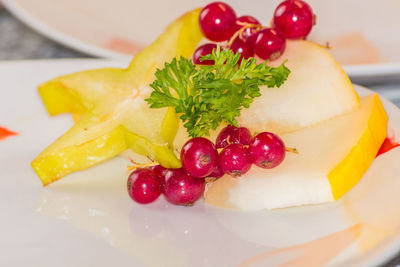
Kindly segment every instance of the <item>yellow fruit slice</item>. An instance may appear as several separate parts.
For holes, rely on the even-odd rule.
[[[331,186],[333,198],[336,200],[342,196],[354,186],[355,186],[362,176],[365,173],[376,156],[378,151],[387,135],[387,126],[388,118],[377,93],[369,98],[372,98],[365,105],[369,104],[371,109],[367,122],[367,127],[359,138],[357,143],[346,156],[328,175],[329,181]],[[343,128],[343,132],[347,132],[349,128]],[[360,122],[354,121],[355,125]],[[364,100],[365,103],[368,100]]]
[[[173,151],[172,142],[177,132],[178,120],[172,109],[149,109],[144,99],[148,97],[151,91],[147,86],[152,80],[155,69],[160,67],[167,61],[180,56],[190,57],[202,37],[198,23],[200,8],[187,13],[169,25],[165,32],[160,35],[152,44],[135,56],[127,69],[110,68],[85,71],[56,78],[39,86],[39,92],[50,115],[54,115],[65,112],[72,112],[77,120],[76,124],[67,132],[47,148],[32,162],[32,166],[45,186],[46,185],[74,171],[80,170],[94,165],[116,155],[129,148],[140,154],[148,156],[158,161],[165,167],[180,167],[180,162],[176,157]]]
[[[255,210],[279,208],[309,204],[315,204],[333,201],[339,198],[354,186],[361,178],[372,162],[385,138],[388,118],[377,94],[373,94],[362,98],[360,108],[346,114],[298,131],[281,135],[286,145],[298,149],[299,154],[287,153],[284,162],[274,169],[266,170],[253,166],[251,170],[240,178],[233,178],[229,176],[224,176],[208,186],[206,190],[205,197],[207,203],[215,206],[232,208],[244,210]]]
[[[286,49],[283,55],[276,61],[271,62],[272,65],[278,65],[287,60],[286,66],[291,70],[291,72],[286,82],[279,88],[261,88],[262,96],[255,99],[249,109],[243,110],[239,119],[239,124],[247,127],[256,132],[266,130],[279,134],[294,131],[345,113],[351,111],[359,106],[359,99],[347,75],[337,61],[333,58],[328,49],[312,42],[303,40],[291,41],[288,40]]]

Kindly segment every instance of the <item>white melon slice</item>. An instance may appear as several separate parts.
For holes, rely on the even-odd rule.
[[[255,99],[249,109],[244,109],[239,120],[239,125],[248,127],[253,131],[258,132],[262,130],[266,130],[277,133],[291,132],[348,112],[358,107],[359,103],[358,95],[354,90],[352,85],[347,75],[337,61],[333,58],[328,49],[312,42],[301,40],[295,41],[287,41],[287,46],[285,51],[279,60],[270,63],[276,66],[287,60],[286,66],[291,70],[288,80],[279,88],[262,88],[262,96]]]
[[[296,147],[300,154],[287,153],[284,162],[274,169],[267,170],[253,166],[249,172],[238,178],[233,178],[227,175],[208,185],[205,194],[205,199],[207,203],[215,206],[245,210],[255,210],[279,208],[309,204],[315,204],[333,201],[339,198],[349,190],[358,182],[373,160],[386,136],[387,116],[377,93],[362,98],[360,108],[346,114],[294,132],[281,135],[287,147]]]

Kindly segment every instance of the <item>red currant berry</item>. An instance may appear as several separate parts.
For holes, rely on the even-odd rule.
[[[236,23],[235,32],[241,29],[244,25],[244,23],[246,23],[256,25],[260,25],[261,27],[261,24],[257,19],[252,16],[246,15],[247,16],[242,16],[238,18],[237,17]],[[244,30],[241,37],[243,37],[245,40],[257,31],[258,30],[254,27],[249,27]]]
[[[160,185],[161,181],[157,174],[153,171],[149,169],[139,168],[132,172],[129,177],[127,182],[127,186],[128,192],[131,198],[135,201],[139,203],[144,204],[150,203],[154,201],[158,198],[161,193]]]
[[[230,144],[222,150],[219,156],[219,162],[222,170],[226,173],[234,177],[238,177],[241,175],[246,173],[251,167],[251,159],[248,150],[244,145],[240,144]]]
[[[203,65],[213,65],[216,63],[212,60],[204,60],[202,61],[200,60],[203,56],[211,54],[213,50],[217,48],[217,45],[212,43],[207,43],[197,48],[193,55],[193,60],[194,64]]]
[[[230,144],[236,144],[249,145],[252,138],[250,131],[247,128],[243,127],[236,127],[232,125],[229,125],[221,130],[216,140],[216,147],[219,148],[223,148],[229,145]]]
[[[218,162],[218,152],[214,144],[209,140],[205,138],[199,137],[194,138],[186,142],[181,151],[181,159],[183,167],[191,176],[200,178],[208,176],[213,171],[216,166]]]
[[[240,64],[243,58],[246,59],[254,56],[254,52],[252,46],[247,41],[243,40],[239,37],[237,37],[233,42],[230,48],[234,53],[240,53],[241,55],[240,59],[238,63]]]
[[[224,173],[222,169],[218,163],[217,165],[214,169],[213,172],[207,177],[217,178],[215,179],[221,178],[224,174]]]
[[[159,177],[161,184],[161,192],[163,192],[163,186],[165,182],[165,172],[167,169],[160,165],[156,165],[149,168]]]
[[[272,133],[268,132],[262,132],[254,137],[251,142],[249,146],[249,152],[253,163],[260,167],[268,169],[273,168],[277,166],[284,160],[286,151],[285,150],[285,146],[282,140],[276,135]]]
[[[203,195],[205,187],[205,179],[197,179],[187,174],[184,169],[180,168],[181,169],[168,169],[165,173],[165,177],[164,194],[167,200],[172,203],[178,205],[192,205],[196,201]]]
[[[255,55],[255,43],[258,35],[258,31],[253,33],[249,36],[248,36],[246,40],[247,40],[249,44],[253,47],[253,51]]]
[[[255,37],[254,50],[256,55],[265,60],[269,59],[272,60],[279,58],[284,51],[286,46],[286,41],[282,34],[275,29],[270,28],[266,28],[258,32],[256,38]]]
[[[200,27],[205,37],[212,41],[221,42],[229,39],[233,35],[235,31],[236,19],[236,14],[234,10],[227,4],[222,2],[213,2],[204,7],[201,12],[199,17],[199,21]]]
[[[287,0],[278,5],[274,13],[273,24],[279,31],[283,33],[286,38],[291,39],[296,39],[305,38],[310,32],[312,28],[315,23],[315,17],[311,8],[308,4],[303,1],[299,0]]]
[[[165,170],[167,169],[160,165],[156,165],[149,168],[153,171],[155,171],[153,172],[161,178],[165,175],[164,174]]]

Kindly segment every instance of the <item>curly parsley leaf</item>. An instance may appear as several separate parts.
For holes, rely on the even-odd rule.
[[[201,60],[213,60],[215,65],[194,65],[191,60],[181,57],[178,61],[175,57],[170,63],[165,63],[164,69],[157,69],[154,82],[150,85],[154,90],[146,101],[150,104],[150,108],[174,107],[190,136],[194,137],[198,136],[209,135],[210,130],[214,130],[223,122],[237,126],[236,118],[240,116],[241,109],[249,107],[253,99],[261,95],[260,86],[264,85],[268,87],[280,87],[286,80],[291,71],[283,64],[277,67],[269,67],[266,62],[258,64],[254,58],[243,59],[239,65],[240,53],[235,54],[230,50],[220,50],[219,46],[211,54],[204,56]]]

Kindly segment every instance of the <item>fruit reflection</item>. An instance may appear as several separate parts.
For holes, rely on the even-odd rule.
[[[242,240],[228,231],[212,217],[208,216],[206,212],[207,207],[202,200],[191,207],[178,206],[168,203],[162,196],[155,202],[148,205],[141,205],[133,202],[126,193],[126,166],[130,164],[128,160],[118,157],[90,169],[73,174],[67,179],[63,180],[44,189],[39,197],[36,207],[36,211],[44,215],[52,217],[69,224],[75,228],[89,232],[96,238],[100,238],[113,247],[142,262],[147,266],[232,266],[252,256],[271,248]],[[243,249],[243,253],[233,253],[239,249]],[[138,162],[143,159],[134,159]]]
[[[358,255],[369,250],[395,233],[398,224],[397,207],[390,202],[400,200],[400,196],[384,197],[388,194],[394,194],[400,183],[397,178],[400,171],[400,166],[396,166],[395,161],[400,155],[400,149],[393,149],[377,159],[358,186],[337,202],[325,205],[257,212],[241,212],[212,208],[200,201],[193,207],[186,207],[171,205],[162,198],[149,205],[140,205],[132,202],[126,194],[125,182],[127,174],[125,168],[129,162],[120,158],[113,159],[90,170],[80,172],[45,189],[39,197],[36,210],[41,214],[56,218],[69,224],[76,228],[84,230],[105,241],[114,248],[118,249],[149,266],[233,266],[262,253],[278,248],[283,248],[308,242],[344,229],[358,223],[363,223],[362,232],[354,245],[348,248],[351,256]],[[379,182],[382,176],[391,181],[386,186]],[[380,205],[375,205],[376,200]],[[387,205],[386,209],[380,208]]]

